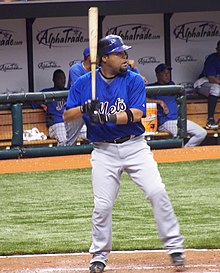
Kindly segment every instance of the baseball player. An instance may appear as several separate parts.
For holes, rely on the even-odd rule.
[[[127,59],[125,51],[132,47],[124,44],[120,36],[114,35],[110,35],[101,39],[98,44],[98,53],[101,62],[99,67],[96,71],[96,81],[97,85],[96,96],[96,100],[91,100],[91,73],[86,74],[77,80],[70,90],[67,100],[66,109],[64,112],[64,119],[67,121],[76,120],[83,117],[87,127],[89,140],[93,143],[93,149],[91,161],[92,167],[92,181],[94,197],[94,207],[92,219],[92,244],[89,251],[92,255],[90,263],[90,273],[99,273],[103,272],[108,260],[108,255],[112,249],[112,210],[118,194],[120,186],[120,178],[123,171],[127,172],[133,181],[144,193],[151,203],[160,239],[170,254],[173,264],[179,266],[184,264],[183,245],[183,238],[180,234],[179,225],[163,183],[156,163],[143,135],[144,129],[140,119],[146,114],[146,91],[144,81],[140,75],[127,69]]]
[[[177,136],[177,132],[178,128],[177,125],[178,113],[178,109],[176,100],[176,96],[160,96],[156,95],[147,100],[151,102],[157,103],[158,107],[158,122],[159,124],[158,131],[163,132],[167,132],[171,134],[175,137]],[[187,120],[187,133],[190,137],[186,143],[185,143],[184,147],[192,147],[200,145],[205,139],[207,134],[206,130],[199,125],[194,122],[190,120]],[[155,86],[176,85],[171,79],[171,72],[172,68],[166,64],[160,63],[155,69],[156,77],[158,81],[147,86]]]
[[[49,103],[42,102],[40,105],[36,103],[33,103],[31,107],[36,108],[40,107],[43,108],[46,113],[46,122],[49,132],[49,136],[53,139],[57,139],[58,143],[57,145],[60,146],[66,146],[66,142],[67,140],[66,135],[66,131],[63,118],[64,106],[65,102],[62,98],[60,101],[56,101],[48,102]],[[57,91],[68,90],[65,88],[66,78],[64,71],[60,69],[56,69],[53,74],[53,78],[54,86],[50,88],[46,88],[40,91],[43,92],[48,92]]]
[[[215,110],[216,110],[217,102],[220,96],[220,40],[218,40],[216,48],[216,52],[209,54],[206,58],[204,63],[203,70],[199,77],[194,84],[194,88],[196,88],[198,93],[208,98],[208,118],[206,126],[206,129],[210,129],[217,130],[220,125],[220,124],[217,124],[214,118]]]

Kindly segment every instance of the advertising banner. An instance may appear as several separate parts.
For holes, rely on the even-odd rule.
[[[52,87],[53,85],[52,79],[53,73],[56,69],[62,69],[65,73],[68,82],[68,78],[69,68],[73,63],[81,61],[83,58],[83,52],[84,48],[89,46],[88,39],[88,17],[66,17],[64,18],[40,18],[36,19],[33,25],[33,52],[34,74],[34,91],[39,91],[45,88]]]
[[[196,12],[194,13],[178,13],[173,15],[171,19],[171,61],[173,69],[172,72],[172,78],[175,83],[182,84],[186,87],[186,91],[190,93],[193,87],[193,84],[201,73],[205,59],[208,55],[216,51],[216,47],[217,43],[220,39],[220,12]]]
[[[103,22],[103,36],[113,34],[121,36],[124,41],[125,45],[131,45],[132,49],[128,50],[129,59],[133,59],[141,75],[145,76],[150,83],[156,81],[154,69],[159,63],[164,62],[164,37],[163,14],[146,14],[144,15],[132,15],[110,16],[106,16]]]
[[[25,19],[13,19],[9,20],[0,20],[0,83],[1,81],[0,92],[2,94],[7,93],[11,93],[28,92],[28,80],[27,57],[26,29],[26,23]]]

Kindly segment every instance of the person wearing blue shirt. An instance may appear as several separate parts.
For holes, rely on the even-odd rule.
[[[157,103],[158,107],[158,115],[157,113],[158,121],[158,131],[163,132],[167,132],[171,134],[175,137],[177,136],[177,129],[178,129],[177,125],[178,111],[177,107],[176,96],[160,96],[156,95],[158,96],[153,96],[147,101]],[[205,138],[207,134],[206,130],[197,124],[192,121],[187,120],[187,133],[190,137],[188,141],[184,147],[191,147],[200,145]],[[155,69],[156,76],[158,81],[147,86],[151,86],[176,85],[171,79],[171,75],[170,71],[173,69],[171,67],[163,63],[158,65]]]
[[[91,69],[90,51],[88,47],[86,47],[83,52],[83,60],[72,65],[69,70],[69,76],[68,80],[67,89],[71,89],[70,88],[75,82],[79,77],[85,74],[91,70]]]
[[[219,125],[216,122],[214,118],[215,111],[218,99],[220,96],[220,39],[217,44],[216,51],[208,56],[205,61],[202,73],[200,74],[199,78],[194,84],[194,88],[196,88],[198,93],[199,93],[207,97],[208,97],[208,118],[206,126],[206,129],[218,129]]]
[[[57,139],[58,143],[57,145],[60,146],[66,146],[66,131],[63,118],[65,100],[62,100],[58,101],[54,101],[46,103],[42,103],[41,106],[46,112],[46,122],[49,132],[49,137],[53,139]],[[60,69],[56,69],[53,74],[53,78],[54,86],[52,87],[41,90],[41,92],[45,92],[60,91],[67,90],[65,87],[66,79],[64,71]]]
[[[91,80],[91,72],[86,74],[79,78],[71,88],[68,95],[64,117],[65,121],[77,120],[83,117],[87,126],[88,138],[93,143],[93,148],[91,161],[92,167],[92,183],[94,198],[94,207],[92,219],[92,243],[89,251],[92,255],[90,263],[90,273],[103,272],[108,260],[108,255],[112,248],[112,210],[118,194],[120,186],[120,179],[123,171],[127,172],[135,184],[140,188],[151,203],[158,229],[159,237],[166,248],[174,265],[179,266],[184,265],[183,246],[183,238],[180,234],[179,225],[159,172],[157,164],[144,137],[145,129],[141,122],[142,117],[146,116],[146,90],[144,81],[140,75],[127,69],[127,58],[126,51],[132,47],[125,45],[121,37],[116,35],[109,35],[99,40],[98,47],[98,53],[100,60],[100,66],[96,71],[96,99],[92,99]]]
[[[70,89],[72,85],[76,82],[78,78],[87,73],[91,70],[90,49],[86,47],[83,52],[83,59],[81,62],[73,64],[71,67],[69,71],[69,77],[67,87],[67,89]],[[86,127],[82,118],[78,120],[70,122],[65,122],[65,126],[67,135],[67,146],[71,146],[76,144],[78,138],[80,138],[84,140],[84,141],[87,140],[87,132]]]

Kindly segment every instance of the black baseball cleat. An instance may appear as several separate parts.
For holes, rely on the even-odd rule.
[[[207,122],[206,127],[206,129],[210,130],[208,129],[217,130],[219,126],[218,125],[217,123],[216,125],[214,118],[210,118]]]
[[[98,262],[93,262],[90,266],[89,268],[90,272],[91,273],[100,273],[104,272],[105,264],[101,262],[97,261]]]
[[[170,255],[171,257],[172,262],[174,266],[184,266],[185,260],[183,253],[179,252],[177,253],[173,253]]]

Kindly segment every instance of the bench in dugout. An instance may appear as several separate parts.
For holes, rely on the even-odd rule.
[[[35,146],[44,145],[42,146],[49,145],[56,146],[57,141],[53,139],[39,140],[27,142],[28,141],[23,141],[23,132],[26,130],[30,130],[35,127],[41,132],[43,132],[48,138],[48,130],[46,126],[45,113],[42,109],[26,109],[25,106],[30,106],[31,103],[36,102],[46,102],[63,99],[67,97],[69,91],[58,91],[56,92],[39,92],[27,93],[5,94],[0,95],[0,122],[1,126],[0,130],[0,147],[15,148],[19,150],[19,156],[27,156],[28,148],[34,146],[30,151],[32,157],[37,153]],[[150,88],[152,92],[160,92],[167,94],[167,91],[177,95],[179,104],[179,112],[182,116],[181,120],[183,125],[180,127],[179,134],[177,139],[171,139],[174,141],[166,142],[160,142],[168,134],[158,133],[150,137],[153,140],[157,138],[155,141],[148,141],[152,148],[156,149],[164,147],[168,148],[177,147],[181,147],[181,143],[184,132],[184,91],[182,86],[170,86],[165,88]],[[57,148],[53,151],[57,154],[60,150],[64,154],[65,152],[73,153],[72,149],[62,149],[59,147],[52,147],[50,148]],[[50,153],[52,154],[51,150],[41,149],[39,153],[41,155]],[[6,107],[6,109],[2,109],[2,105]],[[82,147],[86,151],[89,149]],[[27,149],[23,150],[27,145]]]
[[[193,121],[198,124],[202,127],[205,128],[207,122],[208,112],[208,102],[207,98],[201,98],[197,97],[199,98],[189,98],[188,97],[186,107],[187,105],[186,111],[187,109],[187,119]],[[207,137],[210,137],[219,138],[220,134],[220,128],[213,130],[208,129],[207,132]],[[219,98],[215,111],[215,115],[214,117],[216,122],[219,120],[220,116],[220,100]]]
[[[57,140],[53,139],[50,139],[49,136],[48,129],[46,125],[46,114],[43,110],[43,109],[38,108],[40,109],[22,109],[22,121],[23,127],[22,129],[24,133],[27,130],[32,130],[33,128],[37,128],[40,133],[44,134],[47,138],[48,139],[37,140],[25,141],[21,141],[23,142],[22,146],[39,145],[46,145],[50,146],[53,145],[57,145]],[[13,145],[12,141],[13,135],[13,129],[12,110],[0,110],[0,147],[3,148],[9,148]]]
[[[207,120],[208,112],[208,99],[202,96],[198,95],[194,95],[192,96],[186,96],[186,119],[190,120],[198,124],[205,129]],[[159,138],[163,139],[164,138],[168,139],[173,137],[168,133],[162,132],[158,132],[157,128],[157,124],[155,120],[154,121],[154,116],[153,112],[150,111],[150,116],[143,119],[142,120],[143,124],[145,127],[146,133],[145,131],[146,139],[149,140]],[[207,129],[207,137],[203,144],[206,144],[212,143],[215,144],[219,144],[220,138],[220,126],[218,129],[214,130]],[[217,122],[220,118],[220,100],[219,98],[215,112],[215,119]],[[150,108],[152,107],[152,103],[148,103],[148,104]],[[186,135],[185,139],[191,137]],[[152,129],[149,127],[153,125]]]

